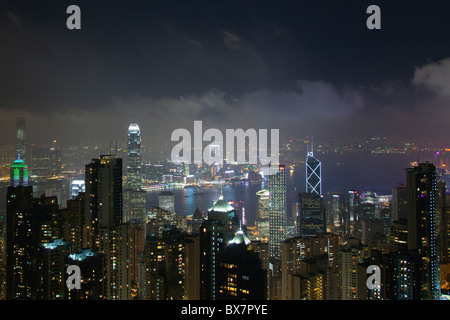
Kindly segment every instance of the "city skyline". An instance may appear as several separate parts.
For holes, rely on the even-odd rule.
[[[258,300],[264,300],[450,300],[450,87],[449,2],[365,1],[235,1],[88,1],[20,0],[13,2],[0,0],[0,263],[0,300]]]

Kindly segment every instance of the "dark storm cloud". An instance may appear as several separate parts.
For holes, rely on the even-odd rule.
[[[139,122],[145,137],[161,137],[168,140],[172,130],[183,127],[191,128],[194,120],[203,120],[205,127],[230,128],[280,128],[287,134],[321,135],[418,134],[448,134],[444,119],[448,116],[450,48],[448,41],[450,31],[448,19],[444,14],[450,5],[444,1],[426,2],[379,2],[382,9],[382,30],[370,32],[365,26],[367,2],[313,1],[172,1],[76,1],[82,11],[82,30],[70,31],[65,28],[67,1],[13,1],[0,4],[0,109],[3,143],[13,142],[15,116],[27,116],[31,139],[47,141],[56,137],[67,142],[83,142],[94,137],[99,140],[124,139],[129,122]],[[419,131],[416,127],[418,120],[426,121],[427,127]],[[426,112],[434,113],[424,120]]]

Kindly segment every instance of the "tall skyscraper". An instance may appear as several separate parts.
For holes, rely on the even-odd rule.
[[[306,170],[306,193],[313,193],[321,195],[322,193],[322,189],[321,166],[321,162],[314,157],[312,142],[311,147],[307,146]]]
[[[33,289],[33,284],[35,283],[33,258],[35,249],[33,236],[31,232],[32,228],[33,186],[28,186],[27,173],[27,167],[23,160],[18,159],[11,165],[10,172],[10,185],[7,189],[6,219],[7,223],[6,233],[7,237],[6,249],[7,255],[7,266],[6,270],[7,282],[7,299],[32,299],[34,294]]]
[[[141,189],[141,132],[139,126],[135,123],[131,123],[128,129],[127,136],[127,189],[129,189],[137,191]]]
[[[142,185],[141,182],[142,172],[141,167],[142,163],[141,155],[142,151],[141,140],[141,134],[139,126],[135,123],[131,123],[127,132],[127,147],[126,170],[127,181],[125,186],[124,195],[124,222],[132,221],[136,222],[140,221],[143,222],[146,218],[146,191],[141,189]]]
[[[18,117],[16,121],[16,156],[20,155],[22,159],[26,159],[26,118],[22,117]]]
[[[326,231],[326,217],[323,196],[315,193],[299,193],[298,198],[298,205],[297,228],[297,234],[301,236],[312,236],[327,232]]]
[[[200,239],[200,300],[216,300],[218,289],[216,280],[220,262],[225,248],[225,243],[223,234],[223,225],[221,221],[208,219],[203,222],[200,228],[199,241]]]
[[[226,244],[233,238],[240,225],[239,218],[236,214],[236,209],[227,202],[224,197],[222,189],[218,200],[213,203],[212,207],[208,209],[208,220],[221,222],[223,230],[223,238]]]
[[[345,228],[345,209],[344,205],[345,203],[343,194],[338,192],[329,192],[328,195],[328,208],[327,229],[328,231],[336,234],[343,235]]]
[[[436,193],[437,187],[436,168],[433,164],[426,162],[412,168],[407,169],[407,189],[408,211],[407,219],[408,233],[408,250],[417,250],[422,263],[421,268],[421,287],[423,299],[439,299],[440,292],[439,253],[437,234],[436,209]]]
[[[281,244],[286,238],[286,218],[287,206],[286,202],[287,198],[286,181],[286,171],[284,165],[278,165],[278,166],[270,168],[271,172],[269,176],[269,203],[270,207],[269,216],[269,254],[270,258],[281,259]]]
[[[239,230],[234,237],[229,243],[222,261],[219,263],[217,284],[218,288],[218,294],[217,299],[232,300],[265,300],[267,295],[267,278],[266,271],[262,268],[262,264],[258,252],[252,249],[251,242],[242,230]]]
[[[265,189],[256,192],[257,201],[256,216],[255,223],[258,234],[261,241],[266,242],[268,241],[269,233],[269,213],[270,209],[269,202],[269,191]]]
[[[86,166],[85,172],[86,190],[86,218],[91,220],[86,222],[87,239],[87,243],[92,251],[103,253],[106,257],[105,263],[107,271],[106,275],[107,287],[106,298],[113,300],[123,300],[128,299],[131,293],[130,282],[131,280],[129,264],[129,243],[130,237],[128,224],[123,223],[122,208],[122,159],[109,155],[103,155],[96,159],[92,159],[92,162]]]
[[[392,189],[392,193],[391,216],[391,222],[398,220],[405,219],[407,218],[407,191],[406,186],[399,186]]]

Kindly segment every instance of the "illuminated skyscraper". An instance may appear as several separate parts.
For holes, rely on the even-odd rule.
[[[208,209],[208,220],[218,221],[222,223],[223,233],[223,238],[226,244],[231,240],[234,236],[240,225],[238,216],[236,214],[236,209],[227,202],[224,197],[222,189],[218,200],[214,202],[212,207]]]
[[[269,216],[269,257],[279,259],[281,258],[281,244],[286,238],[286,217],[287,207],[286,202],[287,198],[286,181],[286,172],[284,164],[269,169],[273,172],[269,175],[269,203],[270,207]]]
[[[266,272],[262,267],[261,259],[259,257],[259,253],[252,249],[251,242],[242,230],[239,230],[227,246],[225,255],[219,264],[217,281],[218,291],[217,299],[234,300],[265,300],[267,293],[267,277]]]
[[[22,117],[18,117],[16,123],[16,156],[20,155],[23,159],[26,159],[26,118]]]
[[[10,185],[7,190],[6,218],[7,224],[6,232],[7,236],[6,250],[7,254],[7,267],[6,271],[7,281],[7,299],[32,299],[34,292],[33,284],[36,280],[33,271],[34,266],[32,262],[35,249],[33,235],[31,232],[32,227],[33,187],[27,185],[27,167],[23,160],[18,159],[11,165]]]
[[[102,253],[106,256],[106,260],[105,264],[107,269],[106,278],[107,284],[107,291],[106,295],[107,299],[116,300],[124,300],[129,299],[131,293],[130,280],[131,279],[129,266],[130,256],[129,245],[130,237],[128,224],[123,223],[122,210],[122,159],[109,155],[103,155],[96,159],[92,159],[92,162],[86,166],[85,170],[86,192],[86,218],[91,220],[86,222],[88,239],[87,243],[92,251]]]
[[[436,172],[436,168],[432,163],[421,163],[417,166],[407,169],[407,189],[408,213],[407,217],[408,235],[408,250],[416,250],[422,262],[421,269],[421,287],[423,299],[439,299],[440,292],[439,253],[437,234],[436,199],[437,185]]]
[[[259,239],[264,242],[268,242],[269,232],[269,191],[265,189],[256,192],[257,200],[257,206],[255,224],[259,235]]]
[[[204,221],[200,228],[200,233],[199,237],[200,243],[200,300],[216,300],[217,294],[219,289],[216,282],[217,278],[217,274],[222,256],[224,252],[225,243],[223,233],[223,225],[221,221],[208,219]]]
[[[126,172],[127,180],[124,192],[124,222],[133,221],[135,222],[140,221],[144,221],[146,217],[146,192],[141,189],[141,179],[142,175],[141,164],[141,154],[142,150],[141,143],[141,134],[139,126],[135,123],[131,123],[127,132],[127,151]]]
[[[298,205],[297,228],[297,234],[301,236],[312,236],[327,232],[326,231],[326,223],[325,208],[323,198],[323,196],[318,194],[312,193],[300,193],[298,196]]]
[[[306,193],[313,193],[321,195],[322,193],[321,169],[321,162],[314,157],[313,147],[311,142],[311,147],[307,147],[306,170]]]
[[[127,138],[127,189],[129,189],[137,191],[141,189],[141,134],[139,126],[135,123],[131,123],[128,129]]]
[[[18,158],[18,159],[14,161],[10,168],[10,185],[15,187],[20,186],[28,186],[28,182],[29,176],[28,167],[24,160],[21,159],[20,155],[19,153]]]
[[[344,232],[344,216],[345,212],[344,205],[344,197],[342,193],[336,192],[329,192],[328,195],[328,209],[327,228],[328,232],[332,232],[333,233],[342,235]]]

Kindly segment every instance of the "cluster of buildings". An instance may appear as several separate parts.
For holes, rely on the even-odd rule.
[[[0,296],[4,299],[52,299],[163,300],[332,300],[383,299],[400,300],[439,299],[449,292],[450,200],[445,192],[445,183],[439,180],[435,166],[430,163],[420,163],[406,170],[407,184],[393,189],[392,199],[382,199],[374,193],[351,190],[346,193],[328,193],[326,202],[322,191],[321,162],[315,157],[312,147],[306,151],[306,191],[299,193],[292,218],[287,217],[287,172],[285,164],[269,167],[268,188],[256,193],[257,204],[254,230],[247,229],[244,210],[225,201],[223,192],[207,211],[198,210],[188,219],[175,213],[175,195],[169,191],[159,193],[159,205],[146,211],[146,193],[142,185],[142,153],[140,127],[136,124],[129,125],[125,160],[114,154],[101,155],[85,165],[84,179],[75,184],[70,199],[61,207],[56,196],[45,194],[37,198],[33,197],[33,186],[25,156],[24,131],[18,121],[16,159],[10,166],[7,193],[5,234],[1,237]],[[69,290],[66,284],[67,268],[72,265],[80,266],[82,288]],[[380,287],[369,289],[366,284],[368,266],[377,265],[381,272]]]

